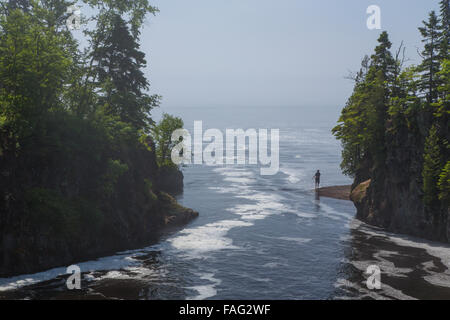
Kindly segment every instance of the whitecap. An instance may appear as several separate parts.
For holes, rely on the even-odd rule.
[[[253,224],[238,220],[223,220],[194,228],[190,228],[180,231],[178,236],[168,240],[174,248],[184,251],[184,253],[191,257],[198,257],[205,253],[212,251],[216,251],[226,249],[234,249],[239,248],[233,245],[232,239],[226,237],[226,233],[233,228],[250,226]]]
[[[207,273],[198,275],[202,280],[206,280],[212,283],[208,284],[189,287],[185,288],[188,289],[194,290],[198,292],[198,295],[192,296],[185,299],[190,300],[204,300],[213,297],[217,295],[217,291],[216,286],[221,284],[222,280],[214,278],[214,274],[212,273]]]

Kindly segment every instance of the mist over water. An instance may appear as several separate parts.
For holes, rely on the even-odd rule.
[[[200,212],[200,217],[184,229],[166,236],[156,245],[78,264],[83,272],[82,291],[68,291],[65,286],[65,268],[58,268],[41,273],[0,280],[0,298],[109,298],[132,299],[329,299],[368,298],[379,299],[450,298],[450,246],[387,233],[354,220],[356,210],[351,202],[326,198],[316,198],[313,191],[314,185],[312,177],[317,169],[321,169],[323,186],[349,185],[352,181],[340,173],[340,146],[330,132],[338,116],[339,108],[256,108],[244,107],[227,109],[211,108],[168,108],[163,111],[182,117],[187,129],[191,130],[195,120],[203,120],[204,129],[251,128],[280,129],[280,172],[274,176],[261,176],[258,166],[227,166],[213,167],[192,165],[184,167],[185,191],[178,201]],[[376,264],[381,268],[382,290],[372,290],[366,288],[364,273],[368,266]]]

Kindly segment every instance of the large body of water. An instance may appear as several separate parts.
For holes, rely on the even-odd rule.
[[[450,246],[399,235],[390,234],[364,224],[355,219],[355,208],[351,202],[326,198],[316,198],[312,177],[318,168],[322,173],[322,184],[326,186],[350,184],[351,180],[340,173],[340,146],[330,132],[338,116],[338,108],[225,108],[178,108],[164,111],[183,117],[187,128],[192,128],[194,120],[202,120],[204,128],[255,128],[280,129],[280,172],[274,176],[261,176],[258,166],[226,166],[222,167],[192,166],[183,168],[185,179],[185,193],[178,198],[182,204],[200,212],[200,217],[185,228],[167,236],[156,245],[78,264],[83,272],[82,291],[68,291],[65,285],[66,268],[58,268],[33,275],[27,275],[0,280],[0,298],[39,299],[63,298],[176,299],[417,299],[450,298]],[[369,290],[366,285],[366,268],[376,264],[381,270],[381,290]]]

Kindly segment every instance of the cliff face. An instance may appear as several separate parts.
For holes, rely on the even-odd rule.
[[[388,129],[386,136],[386,158],[384,167],[369,173],[360,173],[355,179],[351,198],[357,209],[357,217],[367,223],[381,227],[393,232],[408,234],[436,241],[450,242],[450,212],[448,208],[436,208],[432,210],[426,208],[423,203],[422,178],[423,161],[422,156],[424,141],[419,139],[422,136],[409,131],[405,128],[401,128],[391,135]],[[372,179],[364,179],[371,175]]]
[[[177,195],[183,192],[183,185],[184,177],[182,172],[175,167],[171,166],[171,167],[167,166],[160,168],[159,172],[158,181],[158,188],[170,194]]]
[[[136,203],[132,205],[139,211],[117,209],[115,212],[111,212],[112,219],[99,228],[96,234],[89,232],[81,232],[78,236],[61,234],[50,226],[34,226],[29,221],[23,220],[18,221],[16,225],[1,236],[0,240],[1,248],[0,277],[7,277],[22,274],[28,274],[47,270],[55,267],[66,266],[82,261],[86,261],[113,254],[117,252],[148,246],[156,241],[163,232],[181,227],[198,217],[198,213],[180,205],[168,194],[160,193],[154,204]]]
[[[166,172],[157,167],[155,153],[140,143],[130,143],[122,144],[120,150],[114,145],[103,143],[98,147],[92,137],[96,137],[95,132],[91,135],[86,135],[91,143],[80,141],[80,136],[64,137],[63,147],[54,147],[45,153],[42,151],[46,144],[41,143],[40,153],[34,155],[17,153],[13,155],[3,154],[0,159],[0,277],[37,272],[60,266],[68,266],[74,263],[112,254],[119,251],[143,247],[155,242],[167,228],[181,226],[196,217],[198,213],[179,205],[166,191],[182,191],[183,181],[181,172],[175,167],[169,178],[165,179]],[[64,147],[72,144],[91,145],[91,149],[70,153]]]

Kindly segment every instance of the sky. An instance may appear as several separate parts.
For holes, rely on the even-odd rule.
[[[411,63],[418,63],[417,48],[421,47],[421,38],[417,29],[432,9],[438,10],[438,0],[284,0],[278,1],[254,0],[153,0],[151,4],[158,7],[160,11],[155,17],[148,17],[141,37],[142,49],[147,55],[148,66],[146,72],[151,84],[151,92],[163,95],[162,107],[234,107],[257,106],[274,107],[331,106],[342,107],[351,93],[354,84],[345,78],[349,71],[358,71],[363,55],[372,53],[379,35],[382,30],[388,30],[395,51],[403,39]],[[381,30],[368,30],[366,8],[371,5],[378,5],[381,10]]]

